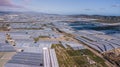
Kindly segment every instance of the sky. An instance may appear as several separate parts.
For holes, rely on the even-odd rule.
[[[98,15],[111,15],[120,16],[120,0],[0,0],[0,11],[32,11],[45,13],[58,14],[65,14],[69,15],[78,14],[83,14]]]

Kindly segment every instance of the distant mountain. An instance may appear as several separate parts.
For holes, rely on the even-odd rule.
[[[95,19],[99,19],[97,20],[95,21],[102,22],[113,23],[120,22],[120,16],[109,16],[97,15],[69,15],[70,17],[79,18],[84,18]]]
[[[1,11],[0,10],[0,15],[7,14],[9,14],[11,12]]]
[[[30,11],[26,12],[22,12],[14,11],[0,11],[0,15],[9,14],[30,14],[39,15],[43,14],[44,15],[59,15],[57,14],[51,14],[39,12]]]
[[[0,11],[0,14],[13,14],[20,13],[24,13],[26,12],[21,12],[9,11]]]

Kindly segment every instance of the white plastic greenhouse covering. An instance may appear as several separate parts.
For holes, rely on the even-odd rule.
[[[78,43],[68,41],[64,41],[63,43],[62,41],[62,44],[66,49],[68,44],[70,46],[75,50],[85,49],[84,48],[84,46]]]
[[[110,41],[100,40],[98,38],[96,38],[96,41],[93,42],[81,37],[76,37],[76,39],[77,39],[83,42],[89,46],[101,52],[105,52],[105,51],[108,51],[114,49],[114,48],[119,48],[120,47],[119,42],[118,40],[109,40]],[[91,36],[91,39],[92,39],[92,36]],[[97,41],[98,40],[98,41]]]
[[[5,67],[43,67],[43,55],[39,53],[29,53],[25,52],[22,52],[18,53],[12,57],[12,59],[8,61],[5,65]]]
[[[0,52],[15,52],[15,48],[14,50],[13,46],[10,45],[5,43],[0,43]]]
[[[28,40],[29,41],[22,40],[24,41],[16,41],[16,46],[14,47],[21,49],[25,50],[23,51],[25,52],[29,52],[38,53],[42,53],[42,51],[43,47],[47,47],[50,48],[52,44],[58,44],[58,41],[50,41],[42,40],[36,43],[33,42]]]
[[[44,63],[44,67],[59,67],[57,59],[56,54],[54,50],[55,49],[49,49],[46,47],[43,48],[43,53]]]

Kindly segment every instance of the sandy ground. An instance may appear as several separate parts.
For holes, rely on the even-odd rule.
[[[0,52],[0,67],[4,67],[4,66],[8,60],[10,60],[12,57],[13,56],[17,53],[15,52]]]

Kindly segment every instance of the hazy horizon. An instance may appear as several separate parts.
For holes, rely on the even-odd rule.
[[[75,1],[71,0],[0,0],[0,11],[14,11],[25,12],[30,11],[39,12],[53,14],[71,15],[83,14],[94,15],[105,15],[120,16],[120,0],[91,0],[93,1],[89,0],[73,0]]]

